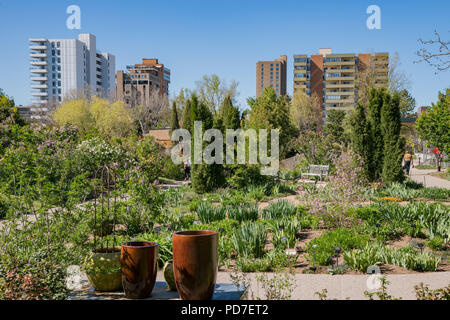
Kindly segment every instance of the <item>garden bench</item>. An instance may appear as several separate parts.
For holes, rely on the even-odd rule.
[[[324,177],[328,176],[330,166],[326,165],[308,165],[308,172],[304,173],[302,173],[302,179],[304,176],[309,177],[318,177],[321,179]]]

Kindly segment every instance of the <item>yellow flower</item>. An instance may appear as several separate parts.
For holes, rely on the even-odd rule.
[[[403,200],[393,197],[381,197],[383,198],[379,198],[379,200],[383,200],[395,202],[400,202]]]

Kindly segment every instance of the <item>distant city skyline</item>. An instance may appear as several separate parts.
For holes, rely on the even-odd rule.
[[[450,86],[450,71],[435,74],[435,70],[425,63],[413,64],[419,59],[415,53],[419,47],[418,38],[431,39],[436,28],[446,40],[448,38],[450,2],[437,0],[400,2],[388,1],[348,1],[344,4],[333,1],[310,2],[285,0],[277,2],[277,6],[266,0],[230,1],[224,2],[200,0],[196,1],[150,1],[138,0],[125,2],[87,1],[47,1],[33,2],[19,0],[15,1],[3,1],[0,5],[0,36],[3,45],[0,51],[0,87],[19,104],[28,105],[31,101],[29,73],[29,38],[37,37],[56,38],[77,38],[80,33],[91,33],[97,36],[98,46],[116,56],[116,70],[123,70],[129,65],[144,58],[158,58],[171,68],[171,98],[183,88],[195,89],[195,83],[205,75],[215,74],[231,83],[232,79],[239,82],[239,105],[242,110],[247,107],[246,98],[256,96],[255,65],[258,61],[272,60],[282,55],[287,55],[287,94],[293,95],[293,56],[300,53],[311,55],[316,53],[318,48],[333,48],[334,53],[369,52],[388,52],[392,58],[398,52],[401,64],[400,68],[410,75],[411,84],[410,91],[415,98],[418,106],[430,105],[437,100],[437,93]],[[381,30],[369,30],[366,25],[367,15],[366,10],[370,4],[377,4],[381,10]],[[81,30],[70,30],[65,26],[68,15],[65,10],[73,3],[81,8]]]

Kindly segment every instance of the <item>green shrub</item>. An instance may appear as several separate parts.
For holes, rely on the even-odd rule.
[[[236,205],[228,207],[228,218],[236,220],[241,222],[244,221],[256,221],[258,218],[258,209],[257,205],[251,204],[244,204],[240,205]]]
[[[264,198],[265,194],[265,190],[264,186],[249,186],[247,189],[247,197],[256,201],[260,201]]]
[[[284,200],[280,200],[280,201],[270,203],[269,206],[262,211],[261,215],[263,219],[279,219],[284,217],[288,217],[296,215],[297,210],[295,206],[293,204],[288,201]]]
[[[397,250],[389,247],[384,247],[379,244],[369,244],[360,249],[351,251],[344,253],[344,259],[346,264],[354,270],[365,272],[369,266],[379,263],[390,264],[396,265],[408,269],[422,272],[429,271],[436,271],[440,263],[440,258],[432,255],[427,252],[421,253],[417,252],[413,247],[408,246]]]
[[[229,167],[230,174],[227,180],[228,185],[232,187],[232,188],[241,189],[245,188],[251,185],[262,185],[267,182],[268,177],[261,175],[260,167],[256,165],[235,165]]]
[[[173,259],[173,247],[172,238],[169,234],[159,233],[160,234],[152,233],[147,233],[136,236],[137,241],[149,241],[158,243],[158,264],[159,268],[162,268],[166,262]]]
[[[39,249],[30,253],[26,260],[19,256],[11,256],[5,253],[0,256],[0,300],[63,300],[67,298],[69,292],[66,286],[67,266],[59,263],[55,263],[55,257],[51,255],[56,253],[46,249]]]
[[[163,169],[161,175],[162,177],[170,179],[179,180],[183,180],[184,176],[183,165],[178,165],[174,164],[170,157],[167,157],[164,163]]]
[[[379,263],[378,256],[378,247],[373,245],[369,245],[369,244],[360,249],[355,249],[344,253],[344,260],[347,266],[354,270],[360,271],[366,273],[369,267]]]
[[[431,188],[426,188],[420,189],[419,196],[423,198],[431,199],[436,200],[448,200],[450,197],[450,191],[449,189],[433,187]]]
[[[7,217],[7,213],[9,209],[10,205],[9,205],[8,201],[4,195],[0,194],[0,220],[3,219],[5,219]]]
[[[397,203],[387,202],[382,203],[378,203],[377,207],[368,209],[362,208],[356,210],[357,216],[365,220],[371,225],[388,223],[394,226],[404,234],[416,237],[416,236],[423,237],[425,232],[428,237],[432,238],[437,235],[442,237],[446,234],[450,234],[450,216],[448,207],[440,203],[414,202],[404,206]],[[373,208],[372,212],[369,211]]]
[[[320,219],[317,217],[313,215],[309,214],[305,214],[300,217],[300,222],[302,230],[303,229],[318,229],[320,224]]]
[[[263,225],[251,222],[245,222],[233,233],[232,238],[232,244],[233,248],[240,257],[255,258],[259,258],[263,257],[265,252],[264,249],[266,241],[266,231]]]
[[[384,242],[385,241],[395,239],[399,237],[404,234],[405,234],[403,230],[396,225],[398,224],[384,222],[377,224],[371,224],[366,221],[359,225],[354,228],[357,232],[361,234],[365,234],[371,237],[371,238],[375,238]]]
[[[272,242],[275,248],[278,249],[283,250],[287,248],[295,248],[297,244],[297,240],[298,234],[301,230],[301,224],[300,220],[296,217],[289,218],[285,218],[272,221],[271,225],[272,233]]]
[[[395,182],[391,184],[388,187],[382,191],[382,196],[388,197],[392,197],[407,201],[410,200],[417,198],[419,195],[419,190],[408,188],[406,187],[404,183],[401,183]]]
[[[236,260],[236,266],[239,271],[244,272],[261,272],[278,271],[283,269],[289,266],[289,258],[283,251],[277,250],[272,250],[266,254],[263,258],[254,259],[240,258]]]
[[[211,230],[216,231],[220,234],[232,235],[240,225],[240,222],[232,219],[228,219],[224,220],[214,221],[208,224],[204,224],[194,225],[191,226],[190,229],[194,230]]]
[[[202,202],[198,205],[197,210],[197,214],[201,222],[206,223],[210,223],[214,221],[217,221],[222,220],[226,218],[226,212],[225,208],[221,207],[216,207],[212,206],[208,203],[204,202]]]
[[[317,245],[316,250],[316,262],[320,265],[330,265],[333,256],[335,256],[335,247],[339,247],[342,252],[351,249],[360,248],[367,244],[369,240],[369,236],[358,234],[353,230],[345,228],[339,228],[334,230],[323,233],[321,236],[314,239],[307,244],[308,259],[312,262],[313,245]]]
[[[416,285],[414,288],[416,293],[417,300],[446,300],[446,301],[450,300],[450,284],[449,284],[445,287],[437,289],[430,289],[429,286],[424,286],[424,284],[420,282],[420,285]]]
[[[435,236],[435,237],[431,239],[426,242],[427,246],[433,250],[439,251],[444,250],[446,249],[446,245],[443,238],[438,236]]]
[[[188,208],[190,212],[196,212],[198,208],[198,207],[201,202],[199,199],[194,199],[189,203]]]
[[[419,253],[414,248],[410,247],[405,247],[398,250],[387,247],[378,249],[378,253],[379,259],[384,263],[396,265],[408,269],[421,272],[430,271],[436,271],[441,261],[440,257],[436,257],[427,252]]]
[[[236,267],[239,271],[244,272],[267,272],[271,270],[270,261],[266,258],[251,259],[245,258],[240,258],[236,260]]]

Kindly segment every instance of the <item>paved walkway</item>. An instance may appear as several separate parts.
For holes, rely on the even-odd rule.
[[[369,275],[330,275],[320,274],[316,275],[300,274],[296,274],[295,279],[296,287],[291,298],[293,300],[318,300],[318,296],[314,292],[321,292],[323,288],[328,290],[328,299],[335,299],[344,300],[348,298],[352,300],[357,300],[368,299],[364,294],[365,290],[373,292],[369,288],[373,282]],[[435,272],[433,273],[387,275],[387,279],[390,283],[388,286],[388,293],[396,298],[401,298],[404,300],[416,300],[414,286],[418,285],[422,282],[434,289],[441,288],[450,285],[450,272]],[[250,288],[247,294],[247,299],[252,299],[252,293],[254,298],[264,298],[264,292],[255,279],[255,274],[251,274]],[[220,272],[218,275],[218,283],[228,283],[231,281],[229,273]]]
[[[413,180],[418,183],[422,183],[426,187],[434,187],[445,188],[450,189],[450,181],[448,181],[444,179],[442,179],[429,175],[430,173],[437,172],[436,170],[420,170],[415,168],[411,168],[410,177]]]

